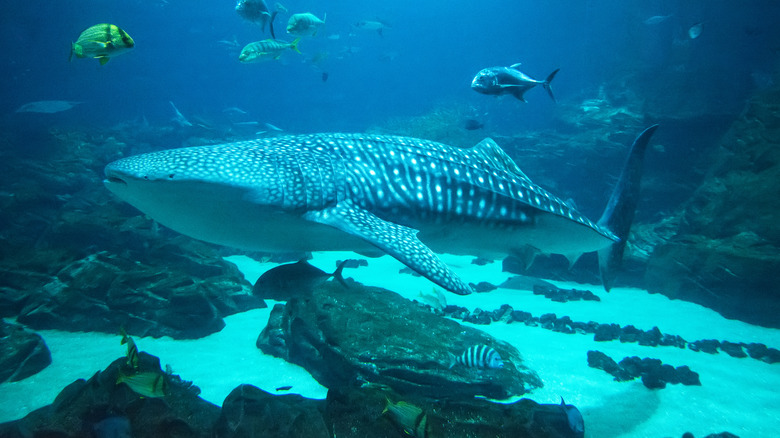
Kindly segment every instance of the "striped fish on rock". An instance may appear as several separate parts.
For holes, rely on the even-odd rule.
[[[449,369],[458,364],[469,368],[490,369],[503,368],[503,361],[498,352],[494,349],[486,345],[475,345],[466,349],[459,357],[449,352]]]
[[[238,248],[271,252],[322,251],[355,251],[364,254],[387,253],[443,288],[462,295],[473,290],[435,254],[446,253],[496,259],[526,251],[529,247],[544,253],[559,253],[574,259],[584,252],[599,251],[605,285],[608,290],[612,273],[620,260],[636,204],[643,154],[655,126],[642,133],[635,142],[617,186],[601,219],[594,223],[568,203],[533,183],[495,142],[488,138],[468,150],[416,138],[361,134],[312,134],[269,138],[225,144],[165,150],[120,159],[105,167],[105,185],[117,196],[173,230],[204,241]]]

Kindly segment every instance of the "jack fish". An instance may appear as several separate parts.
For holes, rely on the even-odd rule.
[[[473,90],[482,94],[493,95],[497,96],[501,95],[510,94],[525,103],[524,93],[540,84],[546,90],[553,101],[556,101],[551,88],[550,83],[558,72],[559,68],[555,70],[543,81],[533,79],[519,70],[520,63],[507,67],[492,67],[483,69],[473,78],[471,86]]]
[[[495,142],[488,138],[468,150],[416,138],[361,134],[314,134],[279,137],[224,144],[166,150],[121,159],[107,165],[105,185],[120,198],[177,232],[205,241],[243,249],[277,252],[352,250],[364,254],[387,253],[441,287],[459,294],[469,294],[473,289],[436,256],[436,252],[491,258],[526,252],[528,247],[541,252],[562,254],[574,259],[584,252],[599,251],[605,288],[609,289],[612,270],[620,260],[636,204],[643,154],[655,125],[641,134],[635,141],[627,163],[603,217],[595,224],[568,203],[533,183]]]

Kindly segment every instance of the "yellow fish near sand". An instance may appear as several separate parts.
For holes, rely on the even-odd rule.
[[[134,41],[124,30],[115,25],[106,23],[101,23],[88,28],[81,33],[76,42],[71,43],[70,61],[74,55],[79,58],[93,58],[98,59],[101,65],[106,64],[110,58],[125,53],[134,47]]]

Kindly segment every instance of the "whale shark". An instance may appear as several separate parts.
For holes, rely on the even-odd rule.
[[[652,126],[637,137],[602,217],[594,223],[569,203],[535,184],[495,142],[488,138],[470,148],[460,148],[422,139],[396,136],[338,133],[294,135],[223,144],[171,149],[123,158],[106,165],[104,185],[112,192],[161,224],[196,239],[237,248],[270,252],[323,251],[354,251],[366,255],[386,253],[446,290],[462,295],[473,290],[436,255],[444,253],[495,259],[513,254],[558,253],[575,260],[584,252],[599,251],[602,278],[607,291],[621,258],[636,205],[644,150],[657,126]]]

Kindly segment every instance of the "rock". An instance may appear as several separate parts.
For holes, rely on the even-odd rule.
[[[257,346],[265,352],[280,357],[305,368],[323,385],[330,388],[357,387],[367,383],[387,385],[403,395],[411,393],[433,397],[461,397],[479,395],[499,399],[522,394],[541,385],[538,375],[524,366],[517,350],[509,344],[494,339],[482,332],[451,320],[433,315],[394,293],[376,287],[366,287],[351,281],[348,289],[335,282],[322,283],[309,300],[292,300],[282,307],[275,307],[269,323],[258,338]],[[501,369],[480,370],[459,366],[448,368],[450,354],[458,355],[472,345],[487,344],[498,351],[505,363]]]
[[[569,316],[565,316],[556,319],[553,324],[552,330],[556,332],[571,334],[575,333],[575,329],[573,327],[573,322]]]
[[[8,323],[0,318],[0,383],[8,381],[14,382],[22,380],[39,372],[48,366],[51,362],[50,351],[41,337],[37,334],[29,332],[19,325]]]
[[[619,372],[620,368],[618,364],[610,357],[604,353],[599,351],[591,350],[587,352],[587,360],[588,366],[594,368],[601,369],[605,371],[610,374],[614,375]]]
[[[776,287],[780,270],[780,227],[780,210],[766,199],[775,199],[780,190],[780,151],[778,147],[780,124],[776,115],[779,110],[780,86],[777,82],[773,87],[758,93],[750,99],[743,112],[731,125],[730,130],[720,139],[719,147],[703,158],[710,167],[701,173],[707,175],[679,213],[678,225],[670,238],[656,246],[649,259],[645,276],[646,287],[652,292],[662,293],[670,298],[690,301],[712,308],[727,318],[780,329],[780,290]]]
[[[688,348],[694,351],[700,351],[711,354],[718,354],[718,347],[720,347],[720,343],[718,340],[714,340],[701,340],[692,342],[688,344]]]
[[[264,302],[250,295],[250,286],[231,265],[217,259],[199,263],[183,255],[181,250],[171,246],[169,251],[157,255],[168,260],[162,263],[171,269],[161,270],[158,265],[153,266],[127,260],[107,252],[101,252],[87,256],[64,267],[40,287],[40,291],[26,300],[18,318],[20,322],[37,329],[56,329],[76,331],[98,331],[114,333],[123,325],[129,334],[144,336],[170,336],[177,339],[199,338],[220,330],[224,327],[223,317],[241,311],[265,306]]]
[[[532,314],[529,312],[513,310],[511,314],[511,321],[520,322],[524,322],[532,318]]]
[[[161,227],[111,195],[102,184],[104,164],[119,157],[130,142],[118,140],[116,136],[91,131],[87,133],[51,133],[51,149],[39,156],[4,155],[0,163],[0,183],[12,196],[0,195],[0,222],[4,231],[0,237],[0,316],[12,317],[32,328],[116,333],[122,324],[130,334],[185,338],[199,337],[222,328],[224,316],[265,305],[250,295],[251,287],[234,265],[224,261],[213,246],[174,233]],[[178,307],[185,304],[192,313]]]
[[[722,341],[720,344],[720,349],[729,355],[733,357],[742,358],[747,357],[747,355],[743,349],[742,344],[738,343],[734,343],[727,341]]]
[[[491,324],[493,320],[491,319],[492,312],[486,312],[481,309],[477,308],[472,312],[463,318],[463,321],[466,322],[478,325],[487,325]]]
[[[761,360],[770,364],[780,362],[780,351],[773,348],[769,348],[765,345],[760,343],[751,343],[746,345],[746,349],[751,358]]]
[[[600,298],[589,291],[573,289],[568,290],[559,288],[551,284],[541,285],[533,285],[533,293],[536,295],[542,295],[553,301],[560,302],[578,301],[582,300],[591,301],[600,301]]]
[[[694,372],[687,366],[683,365],[676,368],[675,369],[676,378],[680,384],[691,386],[693,385],[697,386],[701,386],[698,373]]]
[[[654,327],[648,331],[642,332],[638,339],[639,345],[648,346],[658,346],[660,342],[662,337],[662,333],[658,327]]]
[[[557,319],[556,314],[552,313],[548,313],[546,314],[542,314],[539,318],[539,323],[541,327],[549,330],[553,330],[552,329],[556,320]]]
[[[585,433],[571,431],[565,411],[557,404],[539,404],[525,398],[509,404],[494,403],[480,398],[452,399],[444,402],[424,398],[414,395],[401,396],[391,392],[368,388],[348,391],[332,389],[328,392],[326,414],[333,435],[342,438],[381,438],[413,436],[402,430],[390,414],[383,411],[389,400],[394,403],[403,401],[419,408],[425,416],[424,437],[469,438],[512,438],[516,437],[583,438]]]
[[[297,394],[281,395],[274,395],[253,386],[244,384],[234,389],[224,401],[215,429],[215,438],[248,438],[262,436],[282,438],[328,438],[332,436],[323,418],[324,404],[321,400],[307,399]]]
[[[143,397],[134,392],[127,384],[116,385],[119,368],[126,367],[127,358],[123,357],[113,362],[104,370],[98,372],[88,380],[79,379],[62,390],[52,404],[36,410],[19,420],[0,425],[0,436],[12,438],[31,436],[64,437],[77,437],[92,436],[96,426],[105,427],[107,419],[120,417],[119,422],[129,421],[134,438],[153,438],[161,436],[176,437],[212,437],[214,425],[219,414],[220,408],[197,397],[197,388],[183,382],[176,376],[164,374],[169,394],[163,397]],[[140,372],[163,373],[156,357],[140,352],[139,357]]]
[[[493,311],[490,314],[492,321],[497,322],[502,321],[507,322],[511,321],[513,311],[512,307],[507,304],[503,304],[500,308]]]
[[[467,317],[470,313],[468,309],[464,307],[452,305],[447,305],[444,310],[444,314],[452,318],[462,320]]]
[[[687,342],[683,338],[678,335],[663,334],[663,335],[658,345],[667,346],[674,346],[680,348],[686,348]]]
[[[603,341],[609,341],[620,338],[621,333],[621,329],[619,325],[615,324],[599,324],[598,328],[594,331],[594,341],[600,342]]]
[[[637,341],[643,333],[643,331],[636,328],[632,325],[627,326],[622,328],[619,339],[621,343],[632,343]]]
[[[692,371],[686,365],[675,368],[668,364],[664,364],[658,359],[651,358],[625,357],[618,363],[604,353],[597,351],[588,351],[588,366],[604,370],[615,377],[615,381],[629,381],[639,377],[647,388],[654,389],[660,389],[665,388],[667,383],[689,385],[701,385],[698,374]]]

